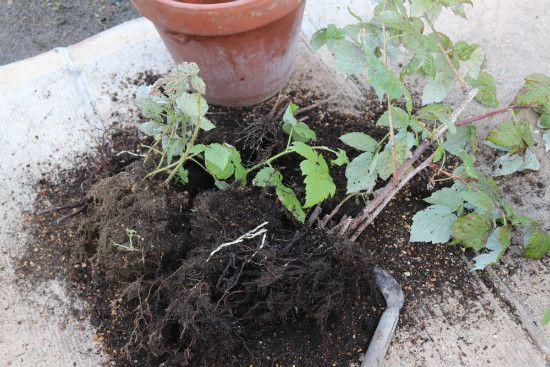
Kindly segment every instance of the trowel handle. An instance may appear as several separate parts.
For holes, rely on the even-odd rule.
[[[362,362],[361,367],[376,367],[381,366],[387,352],[391,340],[397,325],[400,310],[396,308],[389,308],[384,311],[379,322],[366,354],[365,355]]]

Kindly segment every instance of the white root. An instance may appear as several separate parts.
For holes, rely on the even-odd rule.
[[[239,237],[233,241],[224,243],[220,245],[212,251],[206,261],[207,262],[217,253],[223,249],[233,245],[241,243],[246,240],[255,238],[264,235],[262,242],[261,249],[265,244],[267,229],[263,227],[265,227],[269,222],[264,222],[255,228]]]

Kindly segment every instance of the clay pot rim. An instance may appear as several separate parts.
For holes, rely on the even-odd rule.
[[[181,1],[173,0],[150,0],[166,6],[189,10],[224,10],[237,8],[241,6],[247,6],[253,4],[256,6],[266,6],[271,4],[274,0],[243,0],[225,1],[221,3],[208,4],[204,4],[190,3]]]

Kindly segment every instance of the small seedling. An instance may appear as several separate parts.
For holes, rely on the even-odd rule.
[[[126,232],[128,239],[128,241],[122,244],[112,241],[113,244],[117,249],[129,252],[141,251],[137,248],[136,247],[138,240],[143,242],[143,237],[139,236],[135,230],[133,229],[128,228],[127,227]]]

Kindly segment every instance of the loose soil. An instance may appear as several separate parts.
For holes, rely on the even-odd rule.
[[[190,166],[190,185],[166,188],[161,185],[162,177],[144,181],[143,177],[152,168],[138,157],[119,152],[128,151],[139,152],[140,139],[136,131],[118,129],[94,154],[80,157],[81,166],[38,181],[36,211],[74,203],[86,211],[70,219],[64,210],[28,217],[34,240],[21,264],[20,274],[34,280],[67,276],[74,295],[85,299],[89,305],[87,312],[78,318],[89,318],[97,329],[97,337],[115,365],[126,366],[249,366],[348,366],[365,352],[384,307],[384,301],[373,283],[372,270],[376,264],[391,272],[403,286],[406,302],[399,327],[419,326],[413,311],[428,297],[444,297],[449,290],[460,289],[465,301],[478,295],[456,247],[408,243],[411,216],[425,206],[421,199],[429,195],[428,177],[419,177],[403,190],[369,229],[354,243],[329,235],[325,231],[301,226],[279,204],[272,190],[256,188],[217,190],[209,176]],[[273,99],[256,107],[235,109],[214,108],[209,117],[218,127],[203,136],[203,142],[224,141],[239,147],[248,165],[282,149],[287,141],[277,120],[266,119],[274,103]],[[373,124],[383,109],[371,94],[361,109],[366,112],[358,116],[324,107],[306,112],[307,121],[318,134],[318,144],[345,149],[354,156],[337,138],[345,132],[362,131],[380,139],[386,132]],[[302,179],[294,156],[277,161],[287,183],[303,196]],[[265,222],[266,234],[226,247],[210,257],[211,252],[221,244],[233,240]],[[340,191],[322,206],[326,213],[344,197],[345,180],[344,169],[334,168],[334,176]],[[127,229],[135,229],[134,250],[128,251],[114,245],[128,243]],[[346,213],[353,214],[360,210],[363,203],[357,200],[343,207]],[[306,92],[289,96],[303,107],[312,104],[311,97],[301,101]],[[67,219],[58,227],[52,222],[63,217]]]

